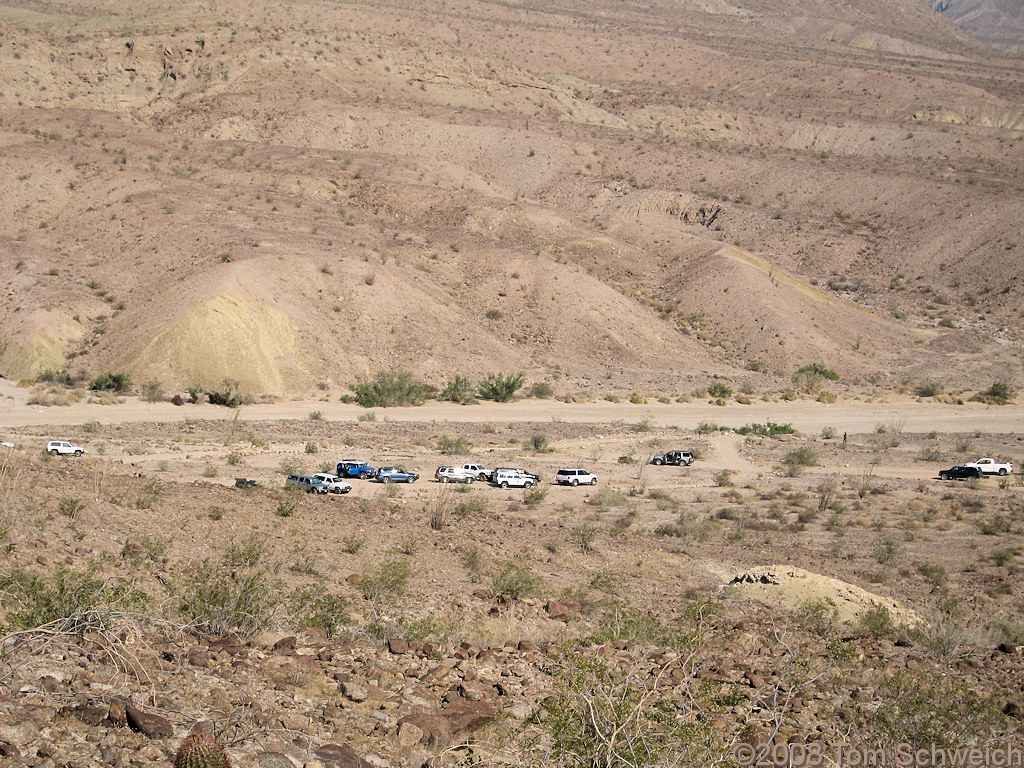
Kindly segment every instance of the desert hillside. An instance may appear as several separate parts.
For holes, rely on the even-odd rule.
[[[1012,0],[927,0],[934,9],[940,12],[970,34],[1005,52],[1019,54],[1024,48],[1024,7]]]
[[[0,13],[0,187],[8,214],[0,225],[0,274],[7,297],[0,310],[0,375],[17,380],[65,371],[71,379],[118,371],[174,389],[233,380],[252,396],[335,392],[380,370],[405,368],[440,386],[452,376],[515,370],[558,391],[670,389],[756,376],[760,387],[786,386],[799,366],[818,362],[837,371],[846,385],[894,386],[931,378],[952,389],[1014,378],[1020,364],[1024,93],[1020,60],[995,54],[918,0],[848,5],[823,1],[731,4],[717,1],[649,4],[360,3],[223,6],[148,3],[124,9],[96,2],[7,5]]]

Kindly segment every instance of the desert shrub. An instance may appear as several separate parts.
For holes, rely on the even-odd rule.
[[[323,416],[322,412],[318,410],[313,410],[308,415],[308,419],[312,421],[318,421],[322,420]]]
[[[935,620],[919,624],[909,631],[910,638],[920,647],[940,661],[955,661],[966,657],[975,652],[978,648],[988,646],[991,641],[980,628],[969,625],[954,615],[948,613],[940,616]]]
[[[254,567],[235,567],[226,562],[216,563],[207,558],[186,568],[179,585],[179,610],[196,628],[207,633],[222,636],[233,634],[250,637],[268,626],[276,606],[278,587],[267,578],[272,567],[264,562]]]
[[[319,452],[319,447],[317,443],[313,441],[305,443],[305,453],[310,454],[315,454]]]
[[[923,447],[918,457],[923,461],[934,462],[941,461],[943,455],[939,445],[930,444]]]
[[[834,632],[839,616],[838,606],[830,597],[815,599],[809,599],[802,602],[796,612],[796,620],[806,629],[813,634],[823,637],[829,636]]]
[[[927,380],[916,385],[914,389],[915,395],[919,397],[934,397],[942,394],[942,387],[936,382],[931,380]]]
[[[912,749],[941,750],[962,748],[966,745],[991,743],[1005,734],[1006,721],[1001,712],[1002,702],[993,697],[971,691],[967,686],[948,677],[907,671],[900,671],[887,676],[874,694],[875,705],[869,715],[866,711],[858,717],[857,739],[864,745],[876,746],[881,743],[908,745]]]
[[[547,492],[547,488],[539,485],[530,488],[524,489],[523,496],[523,502],[528,506],[533,506],[541,502],[546,498]]]
[[[364,537],[353,535],[349,535],[342,538],[342,547],[343,551],[349,554],[357,554],[365,544],[366,540]]]
[[[126,373],[102,373],[91,381],[88,388],[95,391],[113,391],[120,392],[130,387],[131,383],[130,376]]]
[[[524,448],[540,453],[548,452],[550,448],[546,434],[540,432],[536,432],[524,442]]]
[[[928,563],[920,563],[915,567],[919,574],[933,587],[940,588],[945,585],[948,577],[945,568],[939,565]]]
[[[329,638],[336,637],[342,629],[350,624],[351,620],[347,614],[348,602],[343,599],[323,590],[321,586],[310,585],[297,589],[290,598],[293,620],[304,628],[322,628]]]
[[[505,316],[501,310],[494,308],[486,310],[485,315],[486,319],[493,321],[496,321],[501,319]]]
[[[449,434],[444,434],[438,440],[438,448],[441,454],[448,455],[464,454],[470,449],[471,444],[466,437]]]
[[[1010,531],[1010,521],[1005,515],[997,514],[986,520],[979,523],[979,530],[984,535],[998,535]]]
[[[554,391],[550,384],[546,382],[537,382],[532,384],[527,393],[529,397],[540,399],[548,399],[554,396]]]
[[[793,434],[797,431],[790,423],[782,424],[778,424],[769,420],[764,423],[752,423],[734,430],[739,434],[744,435],[752,435],[772,437],[783,434]],[[728,428],[717,428],[721,431],[725,431]]]
[[[815,466],[817,463],[817,455],[813,448],[805,446],[789,451],[783,460],[783,462],[790,476],[798,475],[804,466]]]
[[[574,527],[571,532],[571,538],[577,545],[583,553],[590,553],[594,551],[593,543],[596,537],[597,532],[597,528],[589,523],[583,523],[582,525]]]
[[[405,406],[419,406],[428,398],[433,396],[437,389],[419,380],[408,370],[379,371],[374,379],[368,382],[359,382],[350,386],[357,403],[366,408]]]
[[[232,408],[236,408],[250,400],[239,391],[237,382],[225,379],[222,385],[219,389],[207,391],[206,395],[209,403],[215,405],[220,405]]]
[[[977,401],[990,404],[1005,405],[1009,403],[1015,396],[1015,391],[1008,381],[1002,380],[997,380],[986,390],[977,394],[970,398],[973,401]]]
[[[865,634],[881,638],[890,638],[896,636],[897,628],[890,612],[884,605],[872,603],[872,607],[863,613],[858,620],[858,629]]]
[[[17,630],[28,630],[60,622],[65,630],[79,631],[106,626],[112,611],[140,609],[150,602],[149,596],[133,584],[120,580],[112,582],[98,576],[98,567],[90,563],[84,570],[72,570],[61,567],[51,577],[15,570],[0,577],[0,603],[6,611],[5,626]]]
[[[877,543],[872,552],[874,559],[881,565],[885,565],[890,563],[896,558],[899,553],[899,546],[897,542],[890,538],[886,537]]]
[[[224,551],[224,564],[233,567],[256,567],[267,557],[269,550],[268,539],[254,532],[242,541],[230,540]]]
[[[159,381],[151,380],[143,384],[141,390],[141,398],[146,401],[151,402],[158,402],[164,399],[164,391],[162,386]]]
[[[525,378],[522,374],[490,374],[478,384],[478,393],[481,398],[501,402],[509,402],[524,384]]]
[[[658,694],[656,677],[647,677],[638,669],[623,669],[603,659],[571,651],[561,656],[549,672],[554,678],[554,693],[541,704],[544,715],[539,721],[550,737],[550,754],[538,759],[534,764],[550,764],[573,768],[589,768],[600,766],[716,765],[726,760],[725,750],[719,747],[707,724],[688,722],[679,717],[676,704]]]
[[[723,487],[730,486],[733,484],[732,477],[733,472],[727,469],[723,469],[716,473],[713,479],[716,486]]]
[[[281,517],[292,517],[298,509],[300,504],[300,490],[296,490],[284,492],[278,501],[275,510],[275,514]]]
[[[449,380],[436,399],[443,401],[448,401],[463,404],[471,404],[477,402],[473,385],[467,377],[457,375],[455,378]]]
[[[733,391],[730,387],[720,382],[715,382],[708,386],[708,395],[713,398],[728,398],[733,395]]]
[[[375,568],[363,574],[359,587],[364,596],[373,604],[379,604],[394,601],[402,597],[405,593],[412,574],[412,568],[408,557],[393,553],[389,553],[387,557]]]
[[[834,439],[837,435],[837,430],[831,426],[826,426],[821,431],[820,436],[822,440],[829,440]]]
[[[513,599],[517,600],[535,595],[543,585],[543,579],[524,567],[508,560],[501,569],[492,575],[492,589],[495,594],[502,595],[507,595]]]

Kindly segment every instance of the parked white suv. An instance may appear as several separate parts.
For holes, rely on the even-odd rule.
[[[70,441],[54,440],[47,442],[46,451],[53,455],[69,455],[80,456],[84,454],[85,448],[74,445]]]
[[[597,476],[584,469],[578,468],[569,468],[567,469],[559,469],[556,475],[556,482],[559,484],[576,486],[582,484],[597,485]]]
[[[516,487],[531,488],[535,483],[535,477],[521,473],[519,470],[511,469],[499,469],[495,473],[494,483],[502,488]]]
[[[341,494],[346,494],[352,489],[352,485],[336,475],[328,473],[317,473],[311,476],[312,479],[320,482],[326,489],[328,493]]]
[[[447,466],[440,466],[435,472],[435,477],[439,483],[471,483],[478,478],[476,474],[465,469]]]

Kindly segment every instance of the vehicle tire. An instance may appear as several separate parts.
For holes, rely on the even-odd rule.
[[[1000,476],[1004,476],[1007,474],[1007,470],[1004,468],[1000,468],[998,473]]]
[[[658,459],[655,459],[653,462],[654,465],[661,466],[663,463],[663,461]]]
[[[597,481],[597,477],[593,477],[590,482],[590,485],[595,486],[596,486]]]
[[[364,472],[360,472],[358,475],[359,479],[363,479],[363,480],[367,479],[368,475],[368,473]]]
[[[500,487],[503,489],[508,489],[509,485],[507,481],[504,481],[500,483]]]
[[[472,484],[474,482],[474,478],[473,477],[468,477],[466,480],[467,485],[468,484]]]
[[[391,480],[388,476],[384,476],[380,478],[380,479],[382,483],[387,484],[391,482]]]
[[[79,457],[83,455],[83,451],[77,449],[74,453],[75,457]],[[1000,474],[1005,474],[1005,470],[1004,470],[1000,472],[1002,473]]]
[[[571,482],[571,485],[574,486],[574,487],[579,485],[579,483],[578,479],[574,478]]]
[[[939,475],[939,479],[944,480],[948,480],[949,476],[945,473],[940,471]]]
[[[59,454],[59,451],[55,449],[51,449],[49,452],[50,454],[55,456]]]
[[[447,484],[449,481],[449,480],[447,476],[443,476],[440,478],[440,482],[443,483]]]
[[[529,489],[532,487],[533,483],[532,481],[528,481],[524,483],[524,487],[525,489]]]

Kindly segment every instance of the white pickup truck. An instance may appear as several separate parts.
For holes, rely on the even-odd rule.
[[[1013,468],[1012,463],[1006,462],[1000,462],[993,458],[989,457],[984,457],[971,462],[967,462],[964,466],[977,468],[984,474],[996,474],[1003,476],[1013,473]]]

